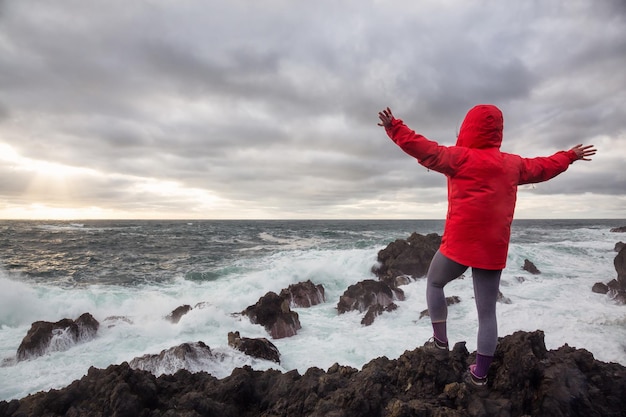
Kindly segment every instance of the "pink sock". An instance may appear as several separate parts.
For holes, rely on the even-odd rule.
[[[443,343],[448,343],[447,334],[447,328],[445,320],[444,322],[433,322],[432,324],[434,335],[435,338],[439,341]]]
[[[477,353],[475,366],[471,367],[471,371],[473,372],[475,376],[479,378],[483,378],[487,375],[489,367],[493,359],[493,356],[487,356]]]

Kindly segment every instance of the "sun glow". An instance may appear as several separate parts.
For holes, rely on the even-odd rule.
[[[0,161],[11,176],[11,181],[21,184],[22,189],[12,195],[0,196],[0,218],[9,219],[55,219],[59,220],[117,218],[181,218],[228,217],[235,210],[231,202],[226,201],[209,190],[187,186],[181,182],[129,175],[120,173],[107,173],[92,169],[67,165],[23,157],[10,146],[0,143]],[[98,195],[97,187],[114,187],[114,194],[120,200],[103,198],[88,202],[85,193]]]

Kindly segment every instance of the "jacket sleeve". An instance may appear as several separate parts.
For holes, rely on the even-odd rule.
[[[405,125],[401,119],[394,118],[390,127],[386,129],[388,135],[403,151],[417,159],[420,164],[429,169],[451,176],[456,172],[467,155],[463,148],[443,146],[416,133]]]
[[[546,181],[554,177],[567,170],[570,164],[576,160],[576,155],[574,151],[560,151],[549,157],[522,158],[521,169],[519,183],[520,185],[524,184],[535,183]]]

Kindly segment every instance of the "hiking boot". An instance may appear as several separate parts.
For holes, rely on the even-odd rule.
[[[463,379],[465,383],[471,386],[480,388],[487,387],[487,383],[488,381],[487,376],[479,377],[474,374],[475,365],[470,365],[469,369],[466,372]]]
[[[433,337],[431,337],[424,345],[425,350],[434,354],[437,359],[443,359],[448,356],[449,351],[449,347],[448,343],[444,343],[440,341]]]

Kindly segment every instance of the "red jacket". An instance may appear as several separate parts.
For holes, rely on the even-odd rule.
[[[456,146],[443,146],[412,131],[399,119],[394,118],[387,132],[390,138],[408,154],[416,158],[420,164],[429,169],[445,174],[448,181],[448,209],[440,251],[447,257],[463,265],[485,269],[498,270],[506,266],[511,224],[513,219],[518,185],[546,181],[565,171],[576,158],[575,151],[560,151],[549,157],[523,158],[517,155],[501,152],[499,148],[502,142],[503,120],[501,111],[493,105],[477,105],[469,111],[461,127]]]

